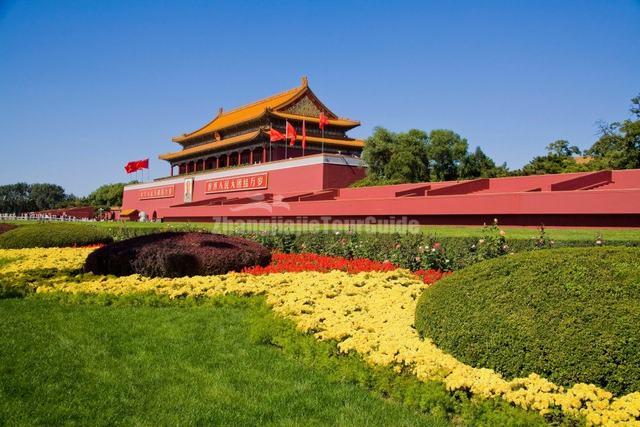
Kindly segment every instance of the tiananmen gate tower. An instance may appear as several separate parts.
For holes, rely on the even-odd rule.
[[[303,156],[303,150],[301,146],[304,121],[307,137],[307,142],[304,154],[335,153],[350,156],[354,155],[359,156],[364,145],[363,141],[350,138],[346,135],[347,131],[360,125],[360,122],[338,117],[321,102],[309,88],[307,80],[304,76],[299,87],[272,96],[227,112],[221,108],[214,119],[196,131],[173,138],[173,141],[181,145],[182,150],[158,156],[171,164],[171,176],[177,168],[177,175],[236,166],[256,164]],[[285,135],[287,121],[295,128],[297,136],[295,145],[289,147],[289,140],[270,144],[269,133],[270,129],[275,129]],[[327,123],[323,132],[318,127],[320,114],[326,115]]]
[[[152,181],[125,186],[120,217],[134,219],[143,212],[148,218],[166,221],[276,221],[336,223],[391,223],[480,225],[498,219],[502,225],[519,225],[640,227],[640,170],[621,170],[497,178],[483,178],[446,182],[429,182],[354,188],[349,186],[366,176],[366,166],[361,157],[365,142],[348,136],[347,132],[361,124],[357,121],[338,116],[321,101],[310,88],[305,77],[299,86],[229,111],[219,110],[214,119],[197,130],[172,138],[181,149],[158,156],[169,163],[169,175]]]

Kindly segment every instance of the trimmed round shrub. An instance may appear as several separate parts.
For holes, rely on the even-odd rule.
[[[12,224],[4,223],[0,223],[0,234],[2,234],[13,229],[17,228],[17,226]]]
[[[245,267],[269,265],[272,256],[269,250],[257,243],[246,239],[218,234],[189,232],[165,232],[156,234],[141,236],[107,245],[91,253],[85,262],[85,271],[103,275],[110,274],[118,276],[137,274],[152,277],[174,277],[223,274],[232,271],[240,271]]]
[[[619,395],[640,390],[640,248],[565,248],[515,254],[479,263],[455,273],[426,290],[420,298],[416,310],[416,327],[422,336],[431,338],[439,347],[471,366],[491,368],[508,377],[525,376],[533,372],[561,385],[569,386],[579,382],[592,383]]]
[[[0,235],[0,248],[9,249],[43,247],[60,247],[83,246],[108,243],[114,240],[105,231],[95,226],[83,224],[63,223],[45,223],[37,224],[23,225],[1,234]]]

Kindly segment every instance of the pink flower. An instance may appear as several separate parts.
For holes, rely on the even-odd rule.
[[[438,242],[436,242],[435,244],[434,242],[433,248],[437,250],[440,250],[441,246],[442,245]]]

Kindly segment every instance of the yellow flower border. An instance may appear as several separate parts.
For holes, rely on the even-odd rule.
[[[354,274],[336,271],[325,273],[312,272],[271,274],[263,276],[234,273],[224,275],[169,279],[165,278],[148,278],[137,275],[122,277],[97,277],[75,283],[60,277],[38,287],[37,292],[104,293],[119,295],[141,292],[153,292],[173,298],[188,297],[203,297],[232,293],[243,295],[264,294],[273,310],[287,318],[292,319],[301,331],[313,333],[319,340],[336,340],[342,352],[357,351],[371,364],[411,370],[421,381],[437,380],[444,383],[449,390],[467,390],[478,396],[488,398],[499,397],[522,408],[535,410],[544,415],[557,406],[567,413],[584,417],[589,425],[640,425],[640,391],[616,398],[609,392],[590,384],[576,384],[567,390],[533,373],[525,378],[505,379],[491,369],[472,368],[439,349],[431,340],[421,340],[414,327],[414,315],[418,297],[427,286],[405,269],[390,272],[373,272]],[[0,257],[16,260],[0,268],[0,274],[45,268],[72,269],[80,268],[90,249],[25,249],[21,250],[0,250]]]

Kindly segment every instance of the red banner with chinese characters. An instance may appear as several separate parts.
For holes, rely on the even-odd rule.
[[[139,200],[143,200],[165,198],[173,198],[175,195],[175,188],[174,184],[169,186],[165,186],[145,189],[139,191]]]
[[[257,174],[245,175],[216,179],[205,181],[205,193],[207,194],[227,192],[242,191],[265,189],[268,187],[268,172]]]

